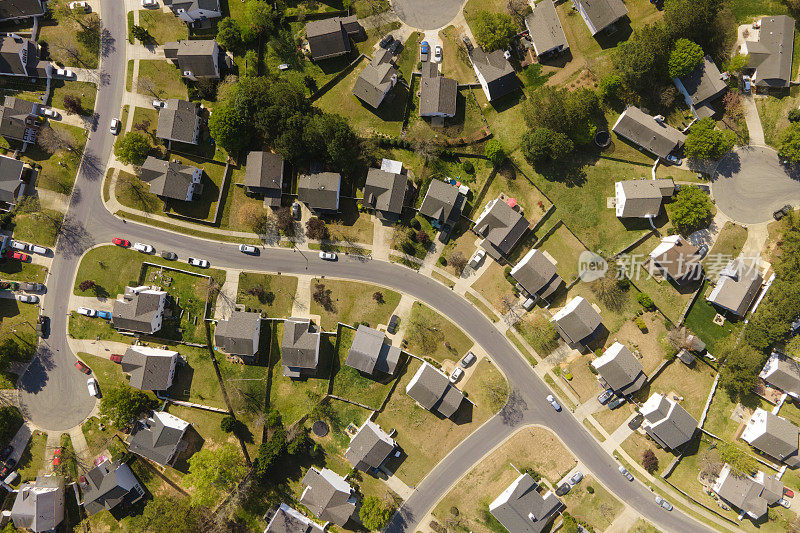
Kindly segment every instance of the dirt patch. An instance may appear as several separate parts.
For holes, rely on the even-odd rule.
[[[566,366],[573,378],[569,383],[572,389],[579,397],[582,403],[587,401],[597,394],[601,393],[601,388],[594,373],[590,369],[590,364],[592,360],[591,355],[587,354],[574,360]]]

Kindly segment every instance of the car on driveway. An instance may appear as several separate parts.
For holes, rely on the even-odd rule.
[[[81,372],[87,375],[91,375],[91,370],[86,364],[79,360],[77,360],[74,366]]]
[[[118,364],[122,364],[121,363],[123,356],[122,354],[112,354],[110,357],[110,361]]]
[[[202,268],[208,268],[210,263],[207,261],[208,260],[189,257],[187,260],[188,264],[194,266]]]
[[[630,429],[634,431],[640,427],[644,420],[644,415],[640,414],[642,413],[637,413],[627,424]]]
[[[93,317],[97,316],[97,311],[93,309],[81,306],[77,308],[76,312],[81,315],[83,315],[89,317]]]
[[[118,118],[114,118],[111,120],[110,129],[110,133],[113,135],[118,135],[120,131],[121,125],[120,121]]]
[[[9,250],[5,253],[5,258],[13,259],[21,261],[27,261],[30,257],[26,254],[21,252]]]
[[[49,250],[45,247],[33,244],[31,244],[30,247],[30,251],[41,255],[47,255],[48,251]]]
[[[243,253],[248,254],[254,255],[257,254],[257,249],[255,246],[243,244],[239,244],[239,251]]]
[[[10,247],[15,250],[20,251],[27,251],[29,246],[28,244],[23,242],[12,240],[10,242]]]
[[[401,41],[397,40],[395,40],[389,47],[388,49],[392,55],[397,55],[402,51],[403,47],[403,45]]]
[[[569,478],[569,482],[571,486],[575,486],[576,485],[583,479],[583,475],[580,471],[576,471],[574,475]]]
[[[107,320],[111,320],[113,314],[109,311],[105,311],[99,310],[97,312],[97,317],[103,319]]]
[[[619,407],[625,403],[625,398],[615,398],[615,399],[610,402],[609,402],[608,406],[610,410],[613,410]]]
[[[319,253],[319,257],[324,260],[335,261],[337,260],[337,254],[332,252],[326,252],[322,251],[320,252]]]
[[[380,47],[385,49],[389,47],[392,42],[393,44],[394,40],[394,39],[393,35],[389,34],[385,36],[384,36],[382,40],[380,42]]]
[[[598,396],[598,400],[601,404],[605,404],[610,400],[613,395],[613,390],[611,389],[607,389]]]
[[[69,8],[72,10],[77,10],[82,11],[88,13],[91,9],[88,2],[82,0],[80,1],[74,1],[69,3]]]
[[[56,76],[67,78],[71,78],[75,77],[74,72],[69,69],[56,68]]]
[[[294,202],[292,205],[292,215],[294,219],[299,221],[302,217],[301,208],[300,204],[298,202]]]
[[[434,49],[434,52],[433,61],[439,63],[442,61],[442,47],[438,45],[436,45]]]
[[[670,154],[666,156],[666,161],[674,165],[680,165],[682,161],[680,157]]]
[[[141,0],[141,4],[143,8],[153,8],[158,6],[158,4],[157,0]]]
[[[154,250],[153,246],[149,245],[150,244],[136,242],[133,246],[133,249],[142,253],[149,254],[153,253],[155,251]]]
[[[112,243],[115,245],[126,248],[130,246],[130,241],[116,237],[112,239]]]
[[[152,101],[152,106],[156,109],[162,109],[166,107],[166,102],[157,99]]]
[[[478,268],[478,267],[484,258],[486,254],[485,250],[481,249],[478,249],[471,258],[468,263],[469,266],[474,269]]]
[[[634,481],[634,478],[628,470],[623,466],[619,466],[618,470],[622,475],[630,481]]]
[[[668,511],[672,511],[673,507],[670,503],[659,496],[655,496],[655,502],[660,506]]]
[[[430,53],[430,49],[429,44],[427,41],[422,41],[420,47],[420,61],[428,61]]]
[[[176,260],[178,257],[176,253],[169,251],[162,251],[160,254],[162,258],[169,260]]]
[[[14,469],[17,463],[18,462],[14,459],[9,458],[5,463],[1,469],[0,467],[0,479],[4,478],[11,473]]]
[[[92,377],[87,380],[87,387],[90,395],[98,398],[100,394],[99,385],[96,379]]]
[[[563,496],[569,492],[571,488],[571,486],[566,481],[559,486],[557,488],[555,494],[558,496]]]
[[[460,367],[456,367],[449,377],[449,381],[454,384],[457,383],[464,373],[464,370]]]
[[[26,303],[34,304],[39,302],[39,298],[37,295],[27,294],[21,294],[16,296],[17,301],[21,302]]]
[[[781,498],[778,503],[785,508],[789,509],[791,504],[789,500],[785,498]]]
[[[395,314],[394,313],[391,317],[387,326],[387,332],[391,334],[395,333],[397,329],[399,317]]]
[[[54,119],[55,119],[59,118],[59,114],[54,110],[50,108],[43,108],[42,111],[42,115],[49,118]]]
[[[545,398],[557,412],[560,412],[562,408],[561,408],[560,404],[556,401],[553,395],[549,395]]]
[[[794,492],[790,489],[788,487],[784,487],[783,490],[783,494],[785,497],[792,498],[794,497]]]
[[[787,204],[788,205],[784,205],[781,209],[777,210],[773,213],[773,218],[774,216],[775,220],[780,220],[785,216],[792,210],[792,206]]]
[[[470,351],[465,356],[461,361],[460,365],[464,368],[468,368],[471,364],[472,365],[476,359],[476,357],[474,353]]]

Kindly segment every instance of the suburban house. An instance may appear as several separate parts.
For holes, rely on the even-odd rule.
[[[240,357],[247,363],[254,363],[257,358],[261,328],[261,314],[254,312],[246,312],[234,310],[229,318],[217,321],[215,329],[214,342],[216,348],[228,354]]]
[[[700,64],[688,75],[672,79],[675,85],[694,114],[698,118],[710,117],[715,113],[710,104],[727,90],[727,86],[719,70],[709,55],[705,56]]]
[[[378,109],[388,93],[397,83],[399,72],[392,62],[392,54],[386,49],[380,48],[375,53],[371,62],[361,72],[354,85],[352,93],[362,101],[374,109]]]
[[[83,506],[88,515],[92,515],[104,510],[110,510],[121,504],[128,506],[140,500],[144,495],[144,490],[128,465],[117,461],[112,463],[107,459],[85,473],[85,484],[81,485],[83,496]]]
[[[562,283],[562,278],[558,275],[556,266],[546,254],[537,249],[531,249],[512,269],[510,274],[517,282],[520,287],[532,297],[537,296],[541,298],[547,298],[553,294]]]
[[[550,320],[564,341],[571,344],[577,344],[587,339],[594,334],[602,323],[601,317],[598,311],[584,298],[580,296],[576,296],[554,315]]]
[[[686,139],[685,135],[671,126],[667,125],[661,115],[654,117],[643,112],[640,108],[633,106],[628,106],[617,120],[612,129],[613,132],[639,146],[643,149],[659,158],[664,159],[669,155],[683,146]]]
[[[304,505],[316,516],[322,520],[333,523],[342,527],[354,516],[358,500],[355,489],[341,476],[326,468],[318,469],[311,466],[301,482],[306,486],[300,498],[300,503]]]
[[[800,429],[784,418],[760,408],[756,408],[741,436],[741,438],[755,448],[793,468],[800,466],[800,458],[798,458],[798,441],[800,437]]]
[[[300,378],[314,376],[319,366],[319,360],[321,340],[321,332],[310,319],[289,317],[284,322],[284,329],[281,344],[281,362],[283,366],[283,376],[294,378]]]
[[[479,244],[494,260],[502,262],[507,255],[513,250],[530,228],[530,223],[523,215],[515,200],[501,196],[487,203],[482,213],[477,218],[473,227],[473,232],[484,239]]]
[[[385,221],[395,221],[400,218],[412,189],[400,162],[384,159],[380,168],[369,168],[364,187],[362,205],[373,210],[377,217]]]
[[[367,472],[373,469],[378,469],[389,456],[397,447],[397,443],[374,422],[368,419],[351,439],[350,444],[345,453],[345,457],[355,469]]]
[[[420,68],[422,78],[435,77],[440,76],[439,68],[437,63],[433,61],[423,61],[421,64],[421,70]]]
[[[6,156],[0,155],[0,205],[0,210],[11,210],[24,196],[33,191],[29,191],[29,185],[31,178],[34,174],[31,167],[23,161]]]
[[[655,218],[660,212],[663,198],[669,198],[674,194],[675,186],[673,180],[669,178],[655,180],[649,179],[619,181],[615,183],[615,204],[616,216],[620,218]]]
[[[212,39],[206,40],[183,40],[165,43],[164,48],[165,57],[178,67],[184,77],[191,80],[206,79],[218,79],[220,75],[219,61],[220,51],[218,43]]]
[[[474,70],[488,101],[492,101],[500,98],[516,90],[519,86],[519,81],[512,66],[503,50],[497,50],[487,53],[478,46],[468,52]]]
[[[167,293],[147,286],[130,287],[126,286],[123,294],[119,295],[113,304],[112,325],[117,329],[146,334],[153,334],[161,329]]]
[[[346,17],[338,17],[309,21],[305,24],[306,37],[308,42],[312,60],[317,61],[347,54],[351,51],[350,38],[362,35],[364,31],[358,22],[356,15]]]
[[[458,83],[456,80],[437,75],[430,77],[421,77],[419,112],[419,116],[424,117],[433,117],[452,118],[456,115],[457,107]]]
[[[45,14],[45,9],[42,0],[3,0],[0,4],[0,21],[14,21],[27,18],[41,16]]]
[[[208,19],[220,18],[222,14],[219,0],[164,0],[163,2],[166,7],[170,8],[172,12],[182,20],[188,24],[199,22],[204,22]]]
[[[354,336],[345,364],[373,377],[382,377],[395,374],[401,355],[401,351],[399,347],[386,343],[385,332],[360,324]]]
[[[544,0],[531,6],[533,11],[525,17],[525,24],[536,55],[540,58],[548,55],[557,54],[570,48],[569,44],[556,10],[553,0]]]
[[[424,361],[414,376],[406,386],[406,393],[419,405],[425,409],[437,412],[447,419],[456,413],[464,400],[464,394],[449,382],[449,377],[428,363]]]
[[[767,360],[759,376],[763,380],[770,386],[781,390],[796,400],[800,398],[800,364],[793,358],[777,351],[773,351]]]
[[[130,386],[141,390],[164,391],[170,388],[173,382],[179,356],[177,351],[154,348],[146,346],[133,345],[128,347],[123,356],[121,362],[122,371],[130,375]]]
[[[781,89],[789,87],[791,79],[791,70],[793,55],[795,20],[785,15],[761,17],[759,30],[749,30],[757,35],[756,40],[745,40],[740,52],[749,56],[748,69],[752,70],[751,79],[758,89]]]
[[[27,143],[35,143],[40,125],[44,120],[39,116],[40,104],[15,98],[10,96],[6,96],[2,107],[0,107],[0,136],[9,139]]]
[[[620,19],[628,14],[628,10],[622,0],[572,0],[574,6],[580,14],[588,28],[593,36],[610,27]]]
[[[4,75],[15,76],[36,77],[39,63],[39,47],[36,42],[13,34],[7,34],[0,37],[0,74]]]
[[[660,270],[662,274],[680,285],[701,279],[702,273],[702,266],[700,262],[699,248],[691,244],[678,234],[662,238],[661,242],[649,255],[651,266],[651,273],[656,269]]]
[[[134,426],[131,433],[128,450],[162,466],[172,465],[178,453],[182,449],[181,444],[186,433],[191,424],[166,412],[154,412],[152,416],[141,419]]]
[[[720,272],[718,281],[706,300],[714,305],[739,317],[743,317],[756,297],[763,283],[763,278],[760,274],[757,267],[748,267],[740,257],[729,261],[725,268]]]
[[[757,471],[754,477],[731,469],[731,465],[725,462],[712,489],[720,498],[754,520],[758,520],[766,514],[769,506],[777,503],[783,496],[783,483],[774,477],[767,475],[762,471]]]
[[[36,533],[54,531],[63,522],[65,511],[65,501],[64,482],[63,478],[52,475],[39,475],[33,483],[29,482],[23,483],[17,491],[10,513],[10,518],[15,528],[29,530]]]
[[[309,518],[303,515],[298,511],[290,507],[282,502],[271,518],[264,533],[324,533],[324,528]]]
[[[697,420],[675,401],[659,393],[655,393],[640,407],[640,413],[645,417],[642,427],[651,438],[663,448],[671,450],[677,449],[692,439],[698,426]]]
[[[298,181],[297,194],[298,200],[306,204],[311,211],[319,214],[330,213],[334,213],[339,211],[339,206],[341,182],[341,174],[332,172],[323,172],[313,174],[303,175],[299,176]]]
[[[465,197],[458,187],[437,179],[432,179],[429,185],[425,196],[419,210],[419,214],[431,219],[432,226],[436,228],[441,228],[446,226],[451,227],[459,220],[464,204]]]
[[[627,396],[639,390],[647,380],[647,376],[644,374],[642,365],[638,358],[623,344],[616,342],[590,363],[596,369],[603,386],[611,389],[620,396]]]
[[[140,168],[140,179],[144,182],[148,183],[150,192],[162,198],[167,198],[180,201],[192,201],[196,194],[200,194],[200,188],[203,172],[202,168],[185,165],[177,161],[166,161],[149,155]]]
[[[166,101],[166,106],[159,110],[156,136],[165,140],[193,144],[198,144],[200,131],[200,118],[198,112],[198,105],[195,103],[173,98]]]
[[[273,208],[280,207],[284,176],[285,162],[283,157],[275,153],[262,151],[251,151],[248,155],[245,169],[244,186],[247,192],[251,194],[263,194],[265,203]]]
[[[565,506],[555,494],[549,490],[542,496],[539,492],[539,486],[529,474],[525,473],[516,478],[489,506],[489,510],[494,518],[502,524],[509,532],[520,533],[539,533],[546,528]]]

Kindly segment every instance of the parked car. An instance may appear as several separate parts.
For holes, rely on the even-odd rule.
[[[122,354],[112,354],[110,357],[110,361],[115,363],[120,364],[122,360],[123,356]]]
[[[110,131],[112,135],[118,135],[120,131],[121,124],[119,119],[115,118],[113,118],[110,125]]]
[[[395,40],[389,47],[388,49],[392,55],[397,55],[402,51],[403,47],[403,45],[401,41],[397,40]]]
[[[557,487],[556,492],[555,492],[557,496],[563,496],[565,495],[570,491],[571,487],[566,481],[559,486]]]
[[[5,460],[12,454],[14,449],[12,445],[8,445],[1,450],[0,451],[0,460],[4,461]]]
[[[422,41],[421,45],[420,46],[420,60],[423,61],[428,61],[430,52],[429,43],[426,41]]]
[[[463,36],[462,34],[462,41],[469,52],[472,50],[473,46],[470,39],[469,38],[465,33]]]
[[[112,316],[112,312],[108,311],[98,310],[97,313],[97,317],[103,319],[107,320],[111,320]]]
[[[380,47],[385,49],[389,47],[389,45],[393,43],[394,39],[393,35],[389,34],[388,33],[380,42]]]
[[[319,253],[319,257],[324,260],[335,261],[337,260],[337,254],[333,252],[328,252],[320,251]]]
[[[557,412],[560,412],[562,408],[561,408],[560,404],[556,401],[553,395],[547,395],[546,399],[553,407]]]
[[[86,364],[79,360],[77,360],[74,366],[81,372],[87,375],[91,375],[91,370]]]
[[[8,258],[13,259],[21,261],[26,261],[30,258],[27,254],[20,252],[11,250],[7,250],[4,257]]]
[[[628,422],[628,426],[631,430],[635,430],[639,428],[643,422],[645,416],[640,413],[638,413]]]
[[[787,204],[788,205],[785,205],[781,208],[773,213],[773,218],[774,216],[775,220],[780,220],[785,216],[792,210],[792,206]]]
[[[670,503],[659,496],[655,496],[655,502],[660,506],[668,511],[672,511],[673,507]]]
[[[785,497],[792,498],[794,497],[794,492],[790,489],[788,487],[784,487],[783,490],[783,494]]]
[[[162,258],[169,260],[176,260],[178,257],[176,253],[169,251],[162,251],[160,254]]]
[[[449,381],[454,384],[457,383],[464,373],[464,370],[460,367],[456,367],[449,377]]]
[[[460,363],[462,367],[467,368],[476,361],[476,357],[473,352],[469,351],[461,361],[461,363]]]
[[[707,244],[702,244],[698,249],[698,250],[697,254],[700,259],[703,259],[707,254],[709,250],[709,248]]]
[[[10,247],[15,250],[22,251],[27,251],[29,246],[28,244],[23,242],[12,240],[10,242]]]
[[[743,86],[743,91],[745,94],[749,94],[751,90],[751,80],[750,76],[746,75],[745,74],[742,78]]]
[[[56,68],[56,75],[61,77],[68,78],[72,78],[75,76],[73,71],[69,69]]]
[[[130,241],[120,238],[116,237],[112,239],[112,243],[115,245],[122,247],[129,247],[130,245]]]
[[[620,397],[621,398],[616,398],[609,402],[608,406],[610,410],[613,410],[619,407],[624,404],[626,400],[625,399]]]
[[[301,220],[301,207],[299,203],[295,201],[292,205],[292,215],[295,220]]]
[[[97,311],[93,309],[85,307],[78,307],[76,311],[78,314],[83,315],[89,317],[93,317],[97,316]]]
[[[468,263],[469,266],[474,269],[478,267],[484,258],[486,254],[485,249],[478,249],[471,258]]]
[[[42,111],[42,115],[49,118],[53,119],[57,119],[60,115],[54,110],[50,108],[43,108]]]
[[[71,10],[77,10],[82,11],[87,13],[90,12],[91,8],[87,2],[82,0],[80,1],[76,1],[70,2],[69,6]]]
[[[166,102],[157,99],[152,101],[152,106],[156,109],[162,109],[166,106]]]
[[[30,251],[41,255],[47,255],[47,254],[49,250],[45,247],[33,244],[28,246],[30,246]]]
[[[598,396],[598,401],[603,405],[609,401],[613,395],[613,390],[609,388],[603,392]]]
[[[26,282],[21,282],[19,285],[19,289],[31,292],[40,292],[44,290],[44,285],[40,283]]]
[[[9,458],[5,463],[1,469],[0,467],[0,478],[4,478],[12,472],[16,466],[17,460]]]
[[[576,485],[582,480],[584,476],[583,475],[580,471],[576,471],[574,475],[569,478],[569,482],[571,486],[575,486]]]
[[[790,508],[791,503],[788,499],[784,498],[781,498],[778,503],[785,508]]]
[[[61,457],[62,449],[63,448],[59,447],[54,450],[54,457],[52,463],[53,466],[59,466],[61,462]]]
[[[100,395],[99,385],[96,379],[92,377],[87,380],[87,387],[90,395],[95,397],[99,397]]]
[[[203,268],[209,268],[209,264],[208,260],[189,257],[187,260],[188,264],[198,267]]]
[[[256,255],[258,251],[256,247],[251,245],[241,244],[239,246],[239,251],[243,253]]]
[[[391,317],[387,326],[387,329],[388,333],[393,334],[396,332],[398,324],[399,318],[395,313]]]
[[[37,295],[27,294],[20,294],[16,296],[17,301],[21,302],[26,303],[34,304],[39,302],[39,298]]]
[[[149,245],[150,244],[135,242],[137,243],[134,243],[133,248],[135,250],[146,254],[150,254],[154,252],[154,250],[153,246]]]
[[[154,8],[158,6],[158,2],[155,0],[141,0],[141,4],[143,8]]]
[[[434,49],[434,55],[433,60],[439,64],[442,60],[442,47],[438,45],[436,45]]]
[[[623,466],[619,466],[618,471],[625,477],[630,481],[634,481],[634,478],[630,472],[624,467]]]
[[[675,165],[680,165],[682,161],[682,159],[672,154],[670,154],[666,156],[667,163],[668,162]]]
[[[48,335],[48,324],[49,320],[46,315],[39,315],[37,319],[36,330],[38,336],[45,339]]]

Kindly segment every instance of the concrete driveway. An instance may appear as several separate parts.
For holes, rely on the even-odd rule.
[[[422,30],[430,30],[440,28],[446,25],[457,16],[465,0],[437,0],[433,2],[429,0],[392,0],[392,7],[399,18],[406,24],[414,28]]]
[[[800,205],[800,173],[793,173],[781,165],[776,151],[766,147],[749,146],[737,148],[720,161],[711,188],[717,206],[726,216],[739,223],[754,224],[769,221],[774,211],[786,204]]]

